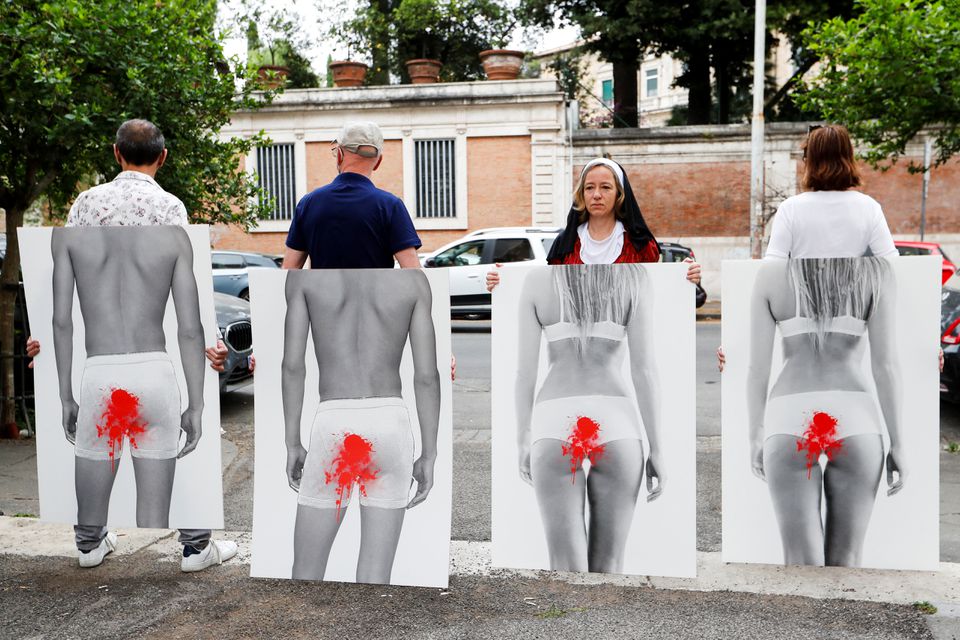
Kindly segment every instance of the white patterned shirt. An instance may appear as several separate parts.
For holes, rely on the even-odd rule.
[[[132,171],[122,171],[110,182],[95,186],[79,195],[71,207],[66,226],[106,226],[129,225],[137,226],[168,225],[188,225],[186,208],[180,199],[162,189],[153,178],[143,173]]]

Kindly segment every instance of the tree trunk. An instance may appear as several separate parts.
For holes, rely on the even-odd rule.
[[[716,81],[717,111],[717,123],[722,124],[729,124],[732,95],[730,84],[730,77],[725,56],[718,54],[714,56],[713,70]]]
[[[688,104],[687,125],[710,124],[711,98],[710,73],[710,61],[708,49],[703,48],[690,50],[690,56],[687,62],[688,90]]]
[[[390,42],[385,38],[377,38],[378,42],[372,43],[371,50],[371,56],[372,64],[368,74],[368,83],[371,85],[384,85],[389,84],[389,57],[388,52],[390,48]],[[372,7],[376,9],[389,20],[392,10],[389,0],[370,0]]]
[[[0,403],[0,438],[19,438],[19,428],[16,423],[16,401],[15,397],[14,358],[15,351],[14,316],[19,284],[20,253],[17,232],[17,228],[22,225],[24,209],[14,206],[6,211],[6,225],[7,247],[0,278],[0,388],[2,388],[2,403]]]
[[[638,87],[637,74],[639,55],[639,48],[634,56],[624,57],[625,62],[613,62],[614,117],[614,128],[635,128],[639,126],[638,107]]]

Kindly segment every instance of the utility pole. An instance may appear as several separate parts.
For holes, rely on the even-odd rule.
[[[920,242],[924,241],[926,221],[926,208],[930,178],[930,167],[932,159],[932,140],[927,136],[924,146],[924,167],[922,183],[921,218],[920,223]]]
[[[756,0],[755,20],[754,56],[753,109],[751,139],[751,186],[750,209],[750,238],[751,258],[758,259],[762,257],[761,253],[764,230],[763,222],[764,204],[764,164],[763,159],[764,137],[764,94],[766,49],[765,45],[766,21],[766,0]]]

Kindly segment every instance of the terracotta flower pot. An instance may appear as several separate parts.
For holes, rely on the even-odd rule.
[[[352,61],[337,61],[329,63],[329,69],[333,76],[333,80],[336,87],[357,87],[363,84],[368,67],[366,64]]]
[[[515,50],[493,49],[481,52],[479,56],[488,80],[513,80],[519,77],[520,72],[524,57],[524,52]]]
[[[265,65],[261,65],[258,69],[258,80],[261,86],[267,89],[276,89],[284,84],[289,73],[289,68],[285,66]]]
[[[406,67],[412,83],[417,84],[435,83],[439,82],[439,76],[442,62],[438,60],[428,59],[413,59],[405,62]]]

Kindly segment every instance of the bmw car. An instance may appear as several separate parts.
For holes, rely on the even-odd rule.
[[[219,384],[221,393],[225,390],[228,384],[233,384],[249,378],[253,375],[249,370],[248,359],[252,352],[252,335],[249,302],[240,298],[221,293],[213,292],[218,325],[228,352],[225,364],[225,370],[219,374]]]

